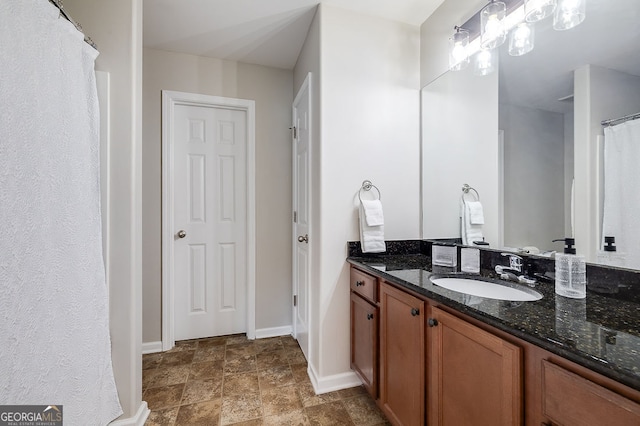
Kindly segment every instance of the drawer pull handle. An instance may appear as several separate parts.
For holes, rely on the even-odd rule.
[[[411,315],[414,316],[418,316],[420,313],[419,309],[413,308],[411,310]]]
[[[365,285],[365,282],[363,281],[356,281],[356,287],[363,286]]]
[[[438,323],[437,319],[433,318],[429,318],[428,321],[428,325],[429,327],[433,327],[438,325]]]
[[[370,320],[374,318],[374,314],[370,313],[368,314],[367,315],[367,319]]]

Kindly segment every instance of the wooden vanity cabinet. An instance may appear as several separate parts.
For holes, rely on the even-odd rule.
[[[351,290],[350,294],[351,314],[351,367],[361,380],[364,386],[372,397],[377,398],[378,392],[378,332],[379,310],[377,303],[377,279],[356,269],[351,268]]]
[[[425,314],[426,302],[381,280],[380,287],[380,393],[379,406],[390,421],[395,425],[420,426],[425,424]]]
[[[522,349],[494,335],[436,307],[431,307],[428,322],[428,374],[429,379],[428,392],[429,397],[428,410],[429,425],[472,425],[476,426],[521,425],[523,421],[522,366]]]
[[[640,392],[483,322],[351,267],[351,364],[390,422],[396,426],[430,425],[562,425],[567,426],[640,425]]]
[[[626,426],[635,426],[640,425],[640,404],[593,382],[581,376],[548,361],[542,360],[542,415],[546,420],[541,424],[546,425],[570,425],[593,426],[607,425]]]

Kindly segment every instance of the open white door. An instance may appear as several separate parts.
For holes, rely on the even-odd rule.
[[[310,260],[310,199],[309,195],[310,179],[311,109],[311,72],[306,78],[295,99],[293,105],[293,209],[294,213],[293,234],[293,290],[294,298],[293,321],[293,333],[307,359],[309,352],[309,284]]]

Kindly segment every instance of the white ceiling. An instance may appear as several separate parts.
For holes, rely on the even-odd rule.
[[[287,69],[294,67],[316,10],[316,6],[320,3],[419,26],[444,0],[144,0],[143,16],[144,28],[143,42],[145,47],[256,64]]]

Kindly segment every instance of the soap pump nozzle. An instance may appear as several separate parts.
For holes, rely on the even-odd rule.
[[[574,246],[575,244],[575,239],[573,238],[565,237],[567,238],[560,239],[556,239],[552,240],[553,242],[562,241],[565,243],[564,252],[566,254],[576,254],[576,250]]]

